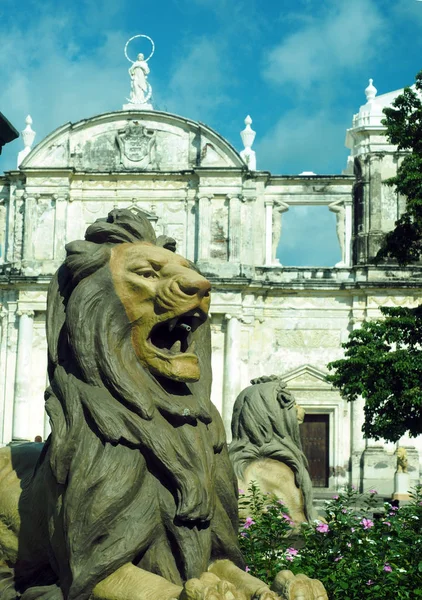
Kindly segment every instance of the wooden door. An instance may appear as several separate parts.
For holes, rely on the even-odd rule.
[[[300,431],[303,450],[309,462],[309,470],[312,482],[314,487],[328,487],[329,469],[329,414],[306,414],[304,422],[300,426]]]

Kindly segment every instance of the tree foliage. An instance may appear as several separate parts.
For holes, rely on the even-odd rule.
[[[395,259],[401,265],[417,262],[421,258],[422,248],[422,99],[422,71],[416,76],[415,89],[407,87],[393,102],[392,106],[384,109],[385,118],[382,122],[387,128],[386,137],[392,144],[396,145],[399,151],[407,151],[412,152],[404,157],[397,171],[396,176],[389,179],[384,183],[394,187],[399,194],[406,197],[406,210],[396,222],[395,229],[387,234],[383,244],[376,258],[377,263],[383,259]]]
[[[414,309],[402,308],[381,308],[384,319],[364,323],[361,329],[352,332],[348,341],[344,344],[345,358],[331,363],[327,366],[335,372],[327,377],[348,401],[354,401],[361,395],[365,400],[365,419],[363,430],[365,437],[382,438],[394,442],[407,432],[414,437],[422,432],[422,305]],[[383,245],[377,255],[376,260],[394,259],[402,266],[419,261],[422,250],[422,70],[416,77],[415,90],[407,87],[394,101],[391,108],[384,108],[387,139],[401,151],[407,152],[398,168],[396,176],[387,180],[387,184],[395,187],[397,192],[406,197],[406,209],[396,223],[395,229],[387,234]]]
[[[363,430],[365,437],[382,438],[395,442],[407,431],[415,438],[422,430],[422,305],[414,309],[404,308],[381,308],[385,319],[365,322],[360,329],[352,332],[348,340],[344,345],[346,358],[335,361],[327,366],[336,372],[328,376],[328,380],[341,390],[342,396],[349,401],[354,401],[361,395],[365,400],[365,419]]]

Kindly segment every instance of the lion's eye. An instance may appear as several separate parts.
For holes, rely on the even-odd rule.
[[[136,274],[144,278],[154,278],[158,276],[154,270],[139,270],[141,271],[136,271]]]

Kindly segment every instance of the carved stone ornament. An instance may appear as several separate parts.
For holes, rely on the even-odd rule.
[[[129,121],[125,128],[118,131],[116,136],[116,140],[120,153],[120,162],[124,167],[142,169],[152,169],[157,167],[156,160],[156,131],[143,126],[135,121]]]

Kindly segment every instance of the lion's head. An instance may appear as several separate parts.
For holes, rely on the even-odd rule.
[[[194,382],[200,379],[200,370],[195,350],[194,332],[206,321],[210,302],[210,283],[192,268],[191,264],[185,259],[165,249],[144,242],[119,244],[111,250],[110,268],[115,290],[125,309],[131,328],[131,339],[136,354],[142,365],[156,375],[183,382]]]
[[[286,464],[293,472],[296,485],[303,492],[305,516],[309,519],[312,514],[312,486],[308,471],[308,462],[303,452],[300,436],[297,406],[293,395],[288,391],[286,383],[278,376],[270,376],[255,379],[251,381],[252,385],[244,389],[237,398],[234,405],[231,425],[232,431],[232,441],[229,448],[229,453],[237,478],[241,480],[247,467],[254,461],[262,459],[272,459]]]

